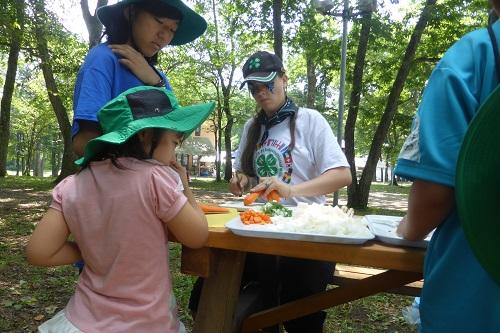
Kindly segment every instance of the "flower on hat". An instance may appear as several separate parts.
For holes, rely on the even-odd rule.
[[[249,69],[255,69],[259,68],[261,64],[260,65],[261,59],[257,57],[252,59],[251,58],[249,65]]]

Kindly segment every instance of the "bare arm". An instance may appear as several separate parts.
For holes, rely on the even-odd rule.
[[[235,172],[229,183],[229,190],[233,195],[240,196],[242,195],[245,189],[249,185],[250,181],[250,177],[249,177],[245,174],[241,172]]]
[[[196,209],[188,202],[183,207],[177,215],[171,220],[167,222],[168,231],[172,232],[176,239],[181,243],[191,248],[200,248],[205,244],[208,238],[208,226],[206,218],[204,215],[200,215],[197,209]]]
[[[202,210],[199,206],[189,185],[189,183],[187,177],[187,172],[185,168],[179,163],[176,161],[171,161],[170,166],[178,173],[182,183],[184,189],[183,192],[191,206],[197,210],[199,214],[203,216],[203,219],[205,216]]]
[[[39,266],[54,266],[70,264],[82,259],[77,244],[68,240],[70,233],[64,218],[61,212],[50,207],[41,220],[37,225],[32,235],[26,248],[26,255],[29,262],[34,265]]]
[[[397,231],[403,238],[410,240],[420,240],[424,238],[435,228],[444,221],[444,220],[450,213],[455,205],[453,188],[426,181],[416,180],[412,185],[409,196],[408,203],[408,210],[407,214],[402,220]]]
[[[261,178],[261,183],[249,190],[252,192],[256,192],[267,189],[262,196],[267,196],[272,190],[276,190],[282,198],[283,197],[288,198],[296,196],[314,196],[323,195],[334,192],[343,187],[350,185],[352,180],[350,169],[346,167],[340,167],[338,168],[330,169],[317,177],[299,184],[291,185],[286,184],[273,177],[265,178]]]
[[[193,248],[198,248],[204,245],[208,237],[208,224],[205,216],[198,204],[189,186],[187,178],[186,169],[176,161],[172,161],[170,165],[177,171],[181,179],[184,189],[183,193],[187,197],[188,202],[174,218],[167,224],[168,228],[175,236],[178,241],[187,246]]]
[[[99,126],[97,122],[89,121],[84,121],[80,120],[78,124],[79,124],[79,131],[73,138],[72,144],[74,153],[80,157],[84,155],[84,150],[86,145],[90,140],[95,138],[101,135],[101,131]]]
[[[119,55],[123,58],[120,58],[119,62],[124,65],[139,79],[146,85],[156,85],[161,78],[158,74],[147,62],[143,55],[136,50],[128,44],[110,44],[109,46],[114,53]]]

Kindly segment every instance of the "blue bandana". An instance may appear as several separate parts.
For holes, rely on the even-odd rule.
[[[257,118],[257,120],[260,124],[265,126],[264,133],[260,141],[261,146],[269,136],[269,129],[274,126],[282,122],[291,116],[295,114],[298,110],[298,108],[292,100],[287,97],[284,105],[276,112],[275,112],[269,119],[264,112],[261,112]]]

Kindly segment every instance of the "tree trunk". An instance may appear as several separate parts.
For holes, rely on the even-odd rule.
[[[40,176],[40,172],[39,168],[40,166],[40,160],[41,156],[40,152],[41,148],[40,146],[40,142],[37,142],[35,146],[34,152],[33,165],[33,175],[36,177]]]
[[[216,124],[215,128],[217,132],[216,137],[216,181],[221,181],[221,162],[222,140],[222,131],[224,130],[224,148],[226,152],[224,167],[224,180],[229,181],[232,175],[231,146],[231,134],[234,121],[230,106],[230,102],[234,73],[237,65],[234,59],[229,64],[228,62],[230,73],[226,84],[224,70],[225,65],[216,67],[218,83],[214,84],[217,91],[217,111]],[[212,13],[214,21],[215,43],[219,45],[219,29],[216,6],[216,1],[212,0]],[[229,39],[230,45],[229,51],[234,54],[235,48],[235,43],[232,34]],[[225,56],[216,51],[214,57],[219,60]],[[222,126],[222,117],[226,116],[226,124],[224,128]],[[230,22],[230,30],[234,32],[233,26],[234,22]]]
[[[54,110],[63,139],[64,147],[62,166],[60,176],[55,180],[58,182],[76,171],[73,161],[75,157],[72,150],[71,127],[67,112],[60,97],[51,66],[46,37],[46,22],[43,18],[45,15],[44,0],[33,0],[35,9],[35,30],[38,55],[41,61],[41,66],[48,94],[49,99]]]
[[[5,177],[7,173],[7,157],[10,132],[10,113],[12,98],[13,95],[17,70],[17,66],[22,39],[22,34],[24,27],[24,1],[13,1],[16,9],[16,16],[12,21],[17,21],[17,25],[12,24],[13,28],[7,65],[7,70],[0,105],[0,177]]]
[[[436,4],[436,0],[427,0],[424,8],[412,34],[410,41],[407,47],[400,67],[393,85],[391,89],[385,109],[374,136],[366,164],[357,187],[356,192],[349,203],[349,207],[360,208],[362,209],[367,207],[368,199],[372,176],[376,170],[376,166],[381,154],[382,145],[385,139],[394,115],[397,110],[399,98],[404,86],[405,81],[408,75],[417,48],[430,16],[432,7]]]
[[[24,137],[23,133],[19,132],[17,134],[16,161],[16,176],[18,176],[23,173],[24,167],[24,158],[22,153],[24,149]]]
[[[316,72],[316,65],[314,61],[311,57],[311,56],[306,54],[307,72],[307,89],[306,106],[309,108],[314,108],[315,103],[317,83]]]
[[[217,182],[221,181],[221,162],[222,140],[222,112],[221,108],[218,108],[217,111],[218,116],[217,119],[217,127],[219,128],[218,132],[216,151],[216,180]]]
[[[30,132],[29,137],[26,143],[26,151],[24,167],[23,172],[23,176],[31,176],[32,162],[33,158],[34,144],[34,139],[36,135],[35,133],[36,131],[36,124],[33,124],[31,129]]]
[[[273,25],[274,47],[274,52],[279,58],[283,60],[283,36],[282,21],[281,21],[283,1],[281,0],[273,0],[273,6],[272,4],[273,12]]]
[[[18,133],[20,132],[16,133],[17,140],[16,147],[16,176],[18,176],[22,169],[21,162],[21,158],[22,158],[21,154],[22,148],[22,141],[23,137],[22,133]]]
[[[57,159],[58,161],[58,155],[56,150],[56,146],[57,148],[55,137],[52,141],[51,158],[51,176],[53,177],[57,177],[58,171],[58,164]]]
[[[229,98],[230,98],[229,91],[226,90],[224,93],[224,112],[226,116],[226,125],[224,131],[224,143],[226,154],[225,161],[224,180],[229,181],[232,176],[232,171],[231,148],[231,143],[232,127],[234,122],[234,118],[232,115],[230,107]]]
[[[394,166],[391,166],[391,182],[390,184],[394,186],[399,186],[397,180],[397,178],[394,173]]]
[[[359,39],[353,75],[353,80],[348,113],[346,121],[344,133],[345,147],[345,154],[350,166],[353,183],[347,188],[348,197],[348,201],[347,205],[354,208],[359,184],[358,184],[355,161],[355,149],[354,134],[359,108],[363,79],[365,60],[368,47],[369,37],[371,26],[372,11],[364,12],[361,20],[362,24]]]
[[[101,37],[103,27],[99,20],[98,21],[97,15],[91,15],[88,4],[88,0],[81,0],[80,2],[82,14],[86,25],[89,36],[89,49],[99,44]],[[98,0],[97,3],[96,8],[107,5],[109,0]]]

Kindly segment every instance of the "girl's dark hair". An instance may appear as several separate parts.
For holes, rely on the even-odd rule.
[[[500,10],[500,0],[490,0],[490,3],[495,9]]]
[[[106,25],[102,36],[106,35],[107,39],[110,44],[126,44],[130,38],[131,39],[134,47],[136,46],[132,36],[132,24],[139,11],[145,11],[157,17],[166,18],[177,20],[182,20],[182,13],[176,8],[167,4],[166,4],[159,0],[152,0],[148,1],[143,1],[129,5],[131,10],[129,10],[128,19],[121,11],[107,27]],[[154,65],[158,62],[158,52],[153,57],[145,57],[149,64]]]
[[[250,125],[248,130],[246,146],[244,147],[243,152],[241,156],[241,164],[242,172],[247,175],[253,177],[257,176],[253,164],[254,155],[261,136],[261,125],[258,121],[259,116],[264,114],[264,112],[261,108],[254,117]],[[288,147],[289,152],[291,153],[295,145],[295,137],[296,121],[297,113],[294,113],[290,118],[290,135],[291,139],[290,143]],[[284,72],[278,74],[279,78],[283,76]]]
[[[108,143],[104,145],[102,149],[91,158],[86,164],[82,166],[82,170],[88,167],[90,168],[90,163],[94,161],[100,161],[110,159],[114,166],[120,169],[127,169],[119,163],[118,158],[123,157],[132,157],[140,160],[151,159],[154,151],[156,148],[163,134],[167,130],[158,128],[154,128],[152,138],[150,152],[145,152],[137,134],[134,135],[125,142],[121,144],[114,144]]]

